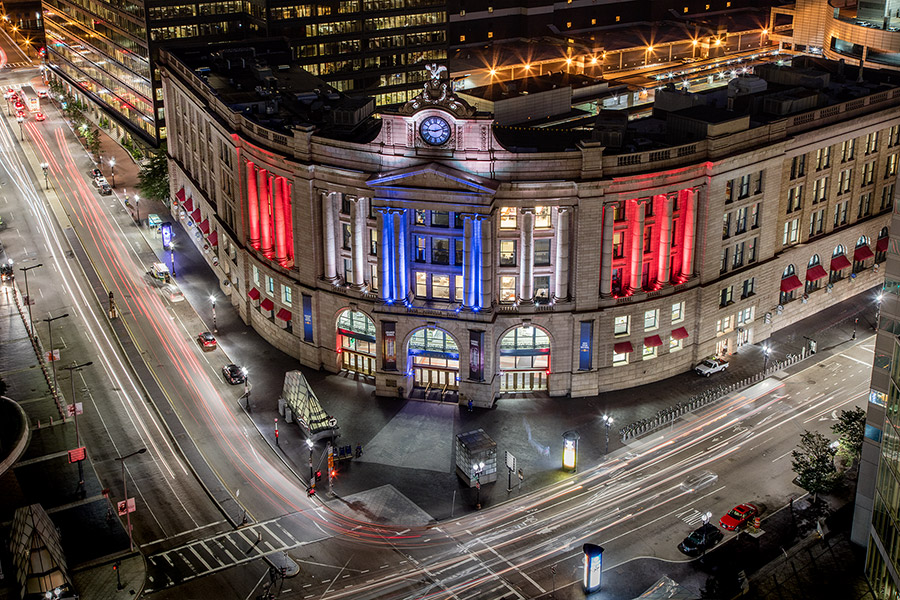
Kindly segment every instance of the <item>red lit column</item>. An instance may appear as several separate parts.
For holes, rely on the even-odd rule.
[[[253,248],[259,249],[260,243],[259,220],[259,212],[257,178],[256,168],[253,162],[247,160],[247,200],[249,225],[250,243]]]
[[[683,235],[681,273],[683,279],[686,280],[692,275],[693,269],[694,235],[695,227],[695,214],[696,212],[694,204],[696,196],[695,190],[691,189],[680,190],[680,205],[683,216]]]
[[[607,204],[603,209],[602,249],[601,254],[600,276],[601,286],[600,285],[601,296],[607,297],[611,295],[612,255],[612,247],[614,231],[614,210],[613,205]]]
[[[259,180],[259,202],[260,224],[260,244],[262,252],[268,257],[271,258],[273,252],[272,241],[272,235],[270,187],[269,175],[265,169],[261,169],[258,174]]]
[[[287,255],[286,250],[285,211],[284,210],[284,194],[283,177],[274,177],[274,200],[273,207],[275,243],[275,260],[283,266],[286,262]]]
[[[637,199],[629,201],[631,210],[630,220],[631,240],[630,273],[629,288],[633,293],[642,289],[643,245],[643,234],[645,214],[644,204],[648,199]]]
[[[289,266],[293,266],[294,253],[293,219],[292,208],[292,186],[287,178],[282,178],[283,193],[286,237],[286,243],[287,261]]]
[[[659,215],[660,221],[660,229],[658,249],[658,282],[663,285],[669,283],[671,274],[670,269],[671,259],[670,261],[672,232],[673,204],[670,198],[665,195],[658,195],[655,199],[656,205],[655,210],[655,214]]]

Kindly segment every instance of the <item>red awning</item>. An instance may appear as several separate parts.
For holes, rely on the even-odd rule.
[[[876,252],[884,252],[888,249],[889,241],[889,237],[878,238],[876,245]]]
[[[815,265],[808,268],[806,274],[806,281],[816,281],[826,276],[827,274],[823,266],[821,265]]]
[[[290,322],[292,319],[292,313],[286,309],[282,308],[278,312],[275,317],[279,319],[286,322]]]
[[[849,267],[851,263],[847,257],[843,254],[832,258],[830,265],[830,271],[838,271],[843,269]]]
[[[799,279],[799,277],[795,275],[790,276],[785,278],[782,278],[780,287],[781,291],[787,293],[799,288],[803,285]]]
[[[854,261],[860,262],[865,260],[874,256],[874,253],[868,245],[864,245],[855,249],[854,254]]]
[[[209,224],[208,219],[204,219],[198,226],[201,231],[205,234],[209,234]]]
[[[195,223],[199,223],[201,220],[202,216],[200,211],[198,207],[197,209],[192,212],[190,216],[191,216],[191,218]]]
[[[248,293],[248,297],[249,297],[253,300],[258,300],[260,297],[260,293],[258,289],[256,288],[252,288]]]
[[[273,309],[274,308],[274,304],[272,300],[268,298],[266,298],[260,303],[260,308],[268,311]]]
[[[681,327],[676,329],[671,332],[671,336],[676,340],[681,340],[685,339],[690,336],[685,327]]]
[[[185,198],[185,191],[183,186],[176,194],[175,196],[177,201],[180,203],[184,202]]]
[[[208,239],[210,245],[215,247],[218,243],[217,235],[217,231],[213,231],[213,232],[209,234]]]
[[[654,336],[649,336],[644,339],[644,345],[647,347],[657,347],[662,345],[662,341],[659,335],[652,335]]]
[[[620,354],[633,353],[634,349],[631,343],[627,341],[621,342],[614,344],[614,353]]]
[[[192,196],[191,198],[187,198],[184,202],[184,209],[189,213],[194,210]]]

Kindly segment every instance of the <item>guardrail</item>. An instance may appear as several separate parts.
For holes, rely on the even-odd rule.
[[[624,427],[619,431],[623,442],[667,426],[687,413],[713,404],[728,395],[751,386],[765,379],[774,373],[808,358],[811,355],[805,347],[799,354],[788,355],[784,360],[774,361],[764,370],[752,376],[730,384],[709,389],[686,400],[680,401],[672,406],[661,409],[652,417],[639,420]]]

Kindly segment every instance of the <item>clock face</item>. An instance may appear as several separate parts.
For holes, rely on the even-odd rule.
[[[438,116],[432,116],[423,120],[420,126],[420,134],[423,140],[427,143],[435,146],[444,144],[449,140],[451,133],[451,129],[449,123],[444,119]]]

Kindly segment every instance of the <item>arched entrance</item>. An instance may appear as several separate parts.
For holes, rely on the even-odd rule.
[[[510,330],[500,339],[499,364],[501,392],[509,392],[543,390],[547,390],[547,378],[550,368],[550,342],[548,334],[543,330],[534,326],[523,325]]]
[[[439,328],[423,328],[414,332],[410,339],[408,346],[408,363],[412,365],[414,386],[426,389],[426,398],[428,390],[453,391],[458,390],[459,356],[458,345],[449,333]]]
[[[366,375],[373,375],[376,367],[376,331],[374,322],[363,312],[346,309],[339,314],[337,321],[337,342],[338,350],[341,354],[341,369]]]

